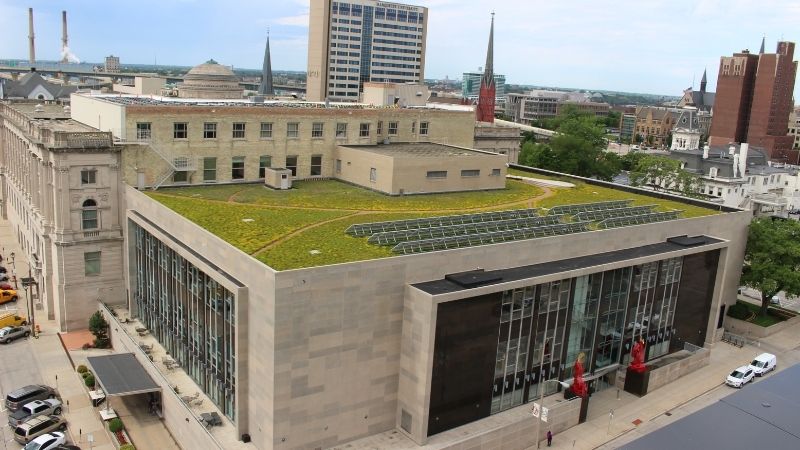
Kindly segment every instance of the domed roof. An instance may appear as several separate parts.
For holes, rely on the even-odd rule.
[[[184,81],[179,86],[178,91],[179,97],[188,98],[225,99],[229,98],[238,99],[242,98],[243,89],[239,84],[239,79],[230,68],[219,64],[212,59],[207,62],[194,67],[183,77]]]
[[[215,78],[230,77],[236,79],[235,75],[231,69],[226,66],[221,65],[212,59],[204,63],[196,66],[189,70],[185,77],[190,79],[199,77],[206,78],[210,76]]]

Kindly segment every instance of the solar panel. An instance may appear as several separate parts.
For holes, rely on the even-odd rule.
[[[605,210],[591,211],[586,211],[575,214],[573,218],[576,220],[588,220],[597,221],[609,218],[631,216],[652,213],[656,205],[646,205],[642,206],[636,206],[624,208],[618,208]]]
[[[467,247],[549,236],[589,231],[588,226],[589,222],[574,222],[566,224],[548,225],[538,227],[509,230],[485,233],[470,234],[458,236],[402,242],[392,248],[393,253],[408,254]]]
[[[625,217],[607,218],[598,223],[598,227],[602,229],[619,227],[664,221],[677,219],[682,211],[676,211],[661,212]]]
[[[393,245],[406,241],[412,241],[491,232],[558,224],[566,216],[562,215],[527,217],[486,222],[437,227],[423,228],[395,231],[375,233],[368,239],[369,243],[381,245]]]
[[[346,233],[356,237],[370,236],[376,233],[394,231],[446,226],[471,223],[489,222],[500,220],[529,217],[539,217],[537,209],[534,208],[530,209],[525,209],[498,211],[460,215],[441,216],[393,221],[355,224],[347,228]]]
[[[581,212],[590,211],[594,211],[627,207],[633,200],[627,199],[625,200],[619,200],[581,204],[559,205],[553,207],[549,210],[549,214],[568,214],[572,215]]]

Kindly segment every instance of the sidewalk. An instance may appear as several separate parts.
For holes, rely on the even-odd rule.
[[[624,392],[620,392],[620,399],[616,400],[616,389],[609,389],[594,395],[591,400],[588,421],[554,436],[552,448],[583,449],[614,449],[645,434],[683,417],[729,394],[732,390],[723,384],[726,375],[735,367],[750,361],[755,355],[767,351],[777,354],[779,364],[778,369],[800,362],[800,327],[786,329],[764,339],[759,346],[750,345],[739,348],[720,342],[712,348],[710,364],[640,398]],[[614,410],[613,418],[609,419],[610,409]],[[633,423],[640,420],[638,425]]]

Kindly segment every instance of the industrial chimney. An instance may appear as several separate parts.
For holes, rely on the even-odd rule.
[[[32,68],[35,64],[35,56],[34,35],[33,12],[33,8],[29,8],[29,62]]]
[[[62,10],[62,58],[61,63],[68,63],[69,61],[68,39],[67,28],[67,12]]]

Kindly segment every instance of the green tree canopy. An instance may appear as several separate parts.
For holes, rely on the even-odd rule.
[[[760,311],[760,315],[766,315],[770,299],[780,291],[784,291],[788,294],[796,296],[800,294],[800,222],[778,218],[762,217],[752,221],[749,228],[744,265],[740,282],[741,284],[760,291],[762,303]]]
[[[700,178],[682,169],[679,161],[665,156],[645,155],[638,157],[632,157],[628,160],[635,163],[631,170],[629,178],[632,186],[648,186],[657,191],[662,190],[676,192],[683,196],[699,198],[702,185]]]
[[[607,145],[604,126],[593,115],[579,111],[573,107],[566,107],[558,117],[550,120],[550,125],[559,133],[550,140],[549,144],[543,144],[528,142],[523,143],[519,159],[521,164],[586,177],[594,177],[604,180],[609,181],[620,172],[622,165],[620,158],[615,154],[604,151]]]

